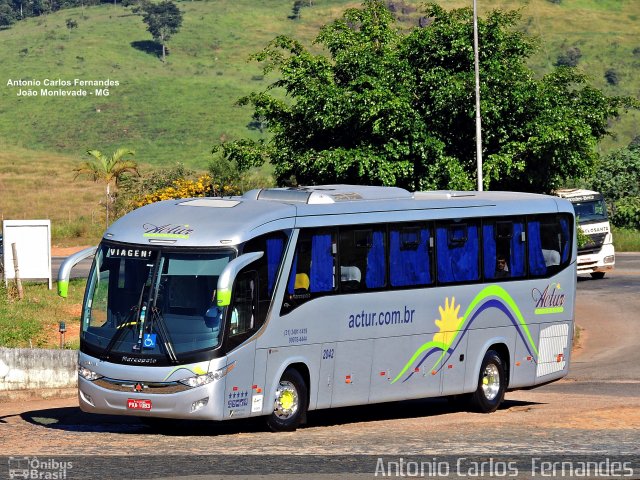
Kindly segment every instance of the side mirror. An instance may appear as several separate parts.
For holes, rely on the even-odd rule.
[[[95,255],[98,248],[99,247],[96,246],[87,248],[68,257],[63,261],[59,268],[58,277],[58,295],[64,298],[68,297],[67,296],[70,276],[72,268],[78,263],[88,257]]]
[[[216,302],[218,307],[224,307],[230,305],[232,294],[232,287],[236,277],[242,268],[259,259],[264,255],[264,252],[251,252],[240,256],[228,263],[220,275],[218,280]]]

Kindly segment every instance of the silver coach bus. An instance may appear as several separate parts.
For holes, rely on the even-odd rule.
[[[82,411],[148,417],[221,420],[262,415],[273,430],[292,430],[305,420],[307,410],[439,396],[466,396],[475,410],[490,413],[498,408],[507,390],[543,385],[567,375],[573,335],[576,276],[575,223],[571,203],[558,197],[506,192],[408,192],[396,187],[330,186],[253,190],[240,197],[167,200],[135,210],[110,226],[97,250],[84,298],[79,359],[79,400]]]

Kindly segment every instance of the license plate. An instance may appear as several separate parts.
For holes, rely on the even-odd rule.
[[[152,408],[152,404],[151,400],[135,399],[128,399],[127,402],[127,408],[129,409],[140,410],[151,410]]]

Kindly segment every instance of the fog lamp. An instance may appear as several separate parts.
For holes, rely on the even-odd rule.
[[[208,397],[201,399],[194,402],[193,403],[191,407],[191,411],[192,413],[197,411],[201,409],[207,405],[208,403]]]

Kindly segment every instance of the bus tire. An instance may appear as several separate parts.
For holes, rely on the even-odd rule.
[[[289,367],[283,374],[278,384],[275,395],[273,411],[267,419],[267,425],[273,431],[294,431],[300,424],[305,417],[308,403],[308,389],[306,384],[300,373],[295,369]]]
[[[506,375],[503,361],[497,352],[493,350],[488,350],[485,355],[480,369],[477,390],[471,395],[471,405],[474,410],[481,413],[490,413],[496,411],[502,401],[503,401],[506,388]]]
[[[600,279],[604,278],[605,274],[605,272],[591,272],[590,274],[593,279]]]

